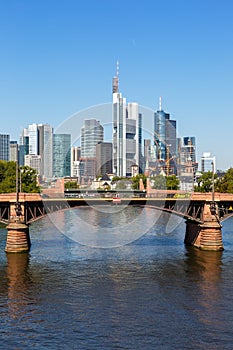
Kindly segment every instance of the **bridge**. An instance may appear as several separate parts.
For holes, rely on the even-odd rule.
[[[214,193],[214,198],[212,193],[195,193],[189,194],[178,191],[159,191],[145,197],[127,194],[124,198],[123,194],[117,201],[117,205],[131,205],[142,206],[166,212],[183,217],[186,221],[186,230],[184,242],[204,250],[223,250],[221,226],[222,221],[233,215],[233,194]],[[85,194],[80,198],[73,197],[65,198],[64,196],[52,198],[44,198],[39,194],[33,194],[19,193],[16,203],[16,196],[13,192],[12,194],[0,194],[0,222],[6,224],[8,229],[6,248],[6,252],[17,252],[28,251],[30,247],[29,225],[34,222],[55,211],[69,209],[79,206],[106,205],[113,205],[117,199],[106,194],[101,197]]]

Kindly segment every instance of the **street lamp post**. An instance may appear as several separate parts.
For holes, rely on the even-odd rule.
[[[211,163],[212,167],[212,202],[210,204],[210,210],[212,215],[215,215],[216,213],[215,195],[214,180],[214,164],[213,162]]]
[[[20,166],[19,171],[20,169],[19,174],[20,177],[19,182],[19,193],[23,192],[22,191],[22,169]]]
[[[19,169],[18,160],[16,162],[16,199],[14,211],[11,216],[12,216],[7,227],[7,238],[6,245],[5,249],[6,253],[16,253],[29,252],[31,246],[29,232],[29,227],[25,220],[25,214],[24,216],[19,196],[19,187],[18,180],[19,178],[18,173]]]
[[[16,217],[18,217],[19,218],[22,214],[22,210],[21,205],[19,201],[19,189],[18,176],[18,172],[19,168],[18,165],[18,160],[16,160],[16,198],[15,209]]]

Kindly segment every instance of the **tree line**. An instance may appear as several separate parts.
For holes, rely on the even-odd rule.
[[[9,193],[16,192],[16,162],[12,161],[6,161],[0,160],[0,193]],[[40,188],[37,182],[37,175],[36,171],[28,166],[24,166],[20,167],[17,167],[18,173],[18,190],[22,192],[29,193],[40,193]]]
[[[0,160],[0,193],[11,193],[16,191],[16,162],[12,161],[6,161]],[[19,191],[27,193],[40,193],[40,187],[38,186],[37,175],[36,171],[28,166],[18,167],[18,187]],[[233,193],[233,168],[229,168],[220,178],[217,174],[214,174],[214,188],[215,192],[228,193]],[[180,183],[178,178],[174,175],[166,176],[158,175],[150,178],[153,189],[165,189],[178,190]],[[194,187],[194,192],[211,192],[213,187],[213,175],[211,171],[202,173],[196,180],[196,184]],[[143,174],[138,174],[130,179],[120,178],[116,176],[111,181],[116,183],[118,189],[122,189],[127,188],[127,183],[130,182],[133,189],[139,189],[139,183],[141,178],[146,189],[147,177]],[[74,187],[73,182],[66,187]]]

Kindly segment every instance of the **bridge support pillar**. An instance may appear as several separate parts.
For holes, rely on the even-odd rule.
[[[204,207],[203,218],[203,223],[197,223],[190,221],[186,221],[186,227],[185,244],[192,245],[199,248],[203,250],[216,251],[223,250],[222,234],[221,229],[222,227],[220,223],[218,214],[216,206],[213,207],[214,203],[206,203]]]
[[[31,244],[30,241],[29,230],[29,226],[26,224],[18,220],[19,221],[12,221],[8,224],[7,229],[7,240],[5,250],[8,253],[17,253],[28,252],[30,249]]]

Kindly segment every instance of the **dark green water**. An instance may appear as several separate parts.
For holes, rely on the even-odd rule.
[[[223,223],[223,238],[225,250],[221,252],[204,252],[194,249],[187,249],[183,244],[185,224],[174,219],[174,226],[168,216],[161,217],[148,229],[146,234],[134,241],[130,232],[130,244],[105,249],[86,246],[72,240],[60,232],[62,224],[63,230],[84,231],[80,234],[68,233],[69,237],[80,239],[91,232],[91,226],[97,228],[94,239],[89,235],[90,244],[99,246],[102,239],[110,233],[105,229],[113,227],[113,234],[118,245],[117,226],[122,237],[127,235],[126,224],[132,221],[135,231],[144,233],[146,222],[140,218],[140,223],[134,220],[134,216],[141,217],[141,213],[129,208],[112,214],[107,214],[92,208],[81,212],[82,208],[75,210],[76,215],[81,216],[90,224],[89,231],[78,223],[71,212],[51,218],[46,218],[31,225],[30,230],[32,245],[30,254],[4,254],[6,231],[1,228],[0,243],[0,342],[2,349],[85,349],[89,350],[122,349],[205,349],[216,350],[232,349],[233,333],[233,222],[232,218]],[[113,238],[104,240],[104,246],[113,245]],[[151,214],[143,212],[144,219]],[[55,220],[61,224],[54,227]]]

